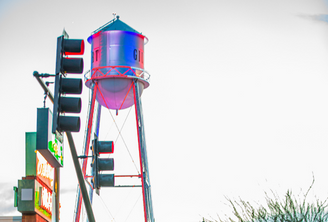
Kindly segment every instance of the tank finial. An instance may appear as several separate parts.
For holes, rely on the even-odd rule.
[[[119,20],[120,16],[116,15],[118,16],[116,16],[117,20]]]

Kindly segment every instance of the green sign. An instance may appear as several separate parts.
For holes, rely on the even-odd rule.
[[[54,136],[54,133],[53,135],[53,140],[49,141],[48,144],[48,149],[53,155],[56,159],[61,165],[62,167],[63,165],[63,148],[62,143],[60,143],[58,139]]]

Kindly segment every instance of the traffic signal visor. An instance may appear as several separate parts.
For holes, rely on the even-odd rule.
[[[84,53],[84,40],[82,39],[64,39],[63,50],[65,55],[83,55]]]

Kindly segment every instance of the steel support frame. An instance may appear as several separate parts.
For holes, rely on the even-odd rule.
[[[134,98],[135,108],[136,124],[138,136],[139,153],[140,165],[142,185],[144,211],[145,222],[155,222],[153,212],[151,192],[151,188],[149,176],[148,162],[147,155],[144,124],[143,120],[142,105],[140,95],[139,85],[138,80],[135,80],[133,86]]]
[[[140,167],[141,174],[136,176],[141,178],[142,184],[141,186],[142,190],[143,200],[144,216],[145,222],[155,222],[153,212],[150,181],[149,178],[149,174],[147,154],[146,145],[144,124],[143,121],[142,104],[141,102],[139,84],[136,78],[132,84],[132,87],[134,96],[134,100],[137,131]],[[86,138],[86,143],[84,154],[86,157],[88,154],[88,148],[90,144],[91,132],[93,122],[94,114],[93,116],[94,110],[95,100],[98,88],[96,82],[93,88],[91,105],[90,106],[88,121],[88,128]],[[78,201],[76,207],[76,213],[75,222],[79,222],[81,209],[82,199],[80,189],[78,196],[79,196]],[[97,135],[99,134],[100,114],[100,104],[98,110],[96,131]],[[83,176],[86,177],[86,168],[82,167]],[[83,166],[86,166],[88,160],[87,158],[83,160]],[[91,189],[89,195],[92,202],[93,190]],[[117,187],[141,187],[136,185],[134,186],[114,186]],[[127,177],[131,177],[131,175],[126,175]]]

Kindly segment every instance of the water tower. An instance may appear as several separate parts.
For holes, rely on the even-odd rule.
[[[91,45],[91,70],[85,76],[85,84],[91,91],[88,116],[88,127],[87,125],[84,147],[84,155],[88,156],[90,146],[93,137],[99,135],[99,125],[101,121],[101,107],[112,110],[116,110],[116,115],[120,110],[128,108],[134,105],[136,118],[136,128],[138,140],[138,147],[140,166],[140,175],[138,175],[141,181],[144,214],[145,222],[154,222],[147,156],[143,118],[141,101],[140,98],[143,92],[149,85],[149,75],[144,69],[144,45],[149,41],[146,37],[123,22],[118,17],[94,31],[88,39],[88,41]],[[80,215],[82,202],[82,198],[79,188],[78,190],[76,206],[75,222],[80,221]],[[84,158],[82,166],[82,170],[86,180],[87,177],[87,167],[91,162]],[[91,188],[89,195],[92,200],[93,191]]]
[[[144,44],[148,41],[146,37],[128,26],[118,18],[108,25],[97,30],[88,38],[88,42],[92,45],[92,52],[91,78],[87,79],[86,84],[87,87],[92,88],[92,84],[96,84],[98,89],[97,100],[101,105],[109,109],[113,109],[118,110],[127,108],[135,104],[132,86],[135,82],[139,89],[138,97],[140,97],[144,89],[150,85],[148,81],[149,76],[144,70]]]

